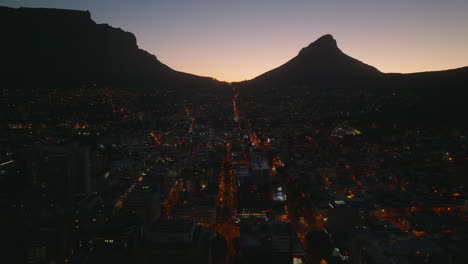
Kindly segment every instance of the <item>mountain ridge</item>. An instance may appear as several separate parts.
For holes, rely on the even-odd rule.
[[[264,73],[250,80],[242,82],[236,83],[242,86],[254,86],[258,85],[263,86],[284,86],[307,85],[321,85],[326,84],[333,85],[337,85],[343,81],[350,82],[360,82],[365,79],[374,81],[383,78],[383,74],[377,69],[347,55],[340,50],[334,37],[330,34],[326,34],[310,44],[306,47],[302,48],[296,56],[280,66]]]
[[[167,86],[188,87],[214,87],[223,84],[210,77],[203,77],[174,70],[158,60],[156,56],[138,47],[137,39],[133,34],[106,24],[98,24],[92,20],[90,11],[42,8],[18,8],[0,7],[0,28],[5,41],[0,43],[0,54],[2,58],[0,68],[12,82],[28,79],[59,82],[72,80],[78,82],[95,81],[118,85]],[[370,85],[379,84],[384,80],[421,78],[425,76],[435,75],[439,76],[452,75],[452,71],[458,72],[458,75],[463,75],[468,67],[438,71],[429,71],[417,73],[383,73],[374,67],[347,55],[339,49],[336,39],[327,33],[300,50],[296,56],[285,63],[250,80],[232,83],[232,85],[241,87],[272,86],[315,86]]]
[[[297,55],[283,64],[252,79],[240,82],[234,82],[233,85],[240,88],[247,88],[256,89],[256,87],[270,88],[275,87],[296,87],[300,86],[317,87],[332,87],[355,86],[363,87],[382,86],[391,86],[398,82],[406,79],[406,83],[398,83],[404,87],[410,86],[411,80],[420,80],[415,84],[418,86],[428,86],[434,88],[434,84],[424,79],[441,79],[457,86],[459,82],[465,83],[468,76],[468,66],[459,68],[435,71],[429,71],[409,73],[385,73],[372,66],[350,56],[341,51],[338,46],[336,39],[330,34],[325,34],[307,46],[301,49]],[[458,80],[447,80],[452,77]]]
[[[106,24],[99,24],[93,21],[89,11],[40,8],[17,8],[0,7],[0,27],[4,40],[0,45],[0,54],[2,58],[0,68],[13,82],[28,79],[38,82],[98,82],[114,86],[124,86],[133,85],[153,87],[178,87],[183,90],[187,86],[198,88],[219,86],[219,82],[209,77],[203,77],[176,71],[159,61],[156,56],[138,47],[136,38],[133,34]]]

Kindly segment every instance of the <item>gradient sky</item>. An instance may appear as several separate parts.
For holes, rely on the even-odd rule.
[[[97,23],[107,23],[135,34],[140,47],[157,56],[160,61],[176,70],[228,81],[239,81],[252,78],[284,63],[296,55],[300,49],[325,34],[332,34],[338,42],[339,47],[347,54],[375,67],[384,72],[415,72],[447,69],[468,66],[468,0],[322,0],[155,0],[0,0],[0,5],[13,7],[28,6],[89,10]]]

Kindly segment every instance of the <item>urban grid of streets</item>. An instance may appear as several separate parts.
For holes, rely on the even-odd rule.
[[[138,169],[123,173],[113,164],[104,177],[109,183],[124,182],[130,183],[124,188],[103,193],[105,199],[112,201],[114,216],[119,216],[134,192],[154,182],[168,181],[168,189],[162,193],[161,212],[153,217],[151,223],[157,220],[192,217],[187,213],[181,217],[179,209],[181,205],[215,201],[216,217],[214,223],[196,222],[198,226],[221,235],[225,239],[227,246],[226,262],[231,264],[240,251],[241,224],[239,213],[239,181],[236,177],[236,168],[245,168],[250,172],[253,164],[260,160],[268,164],[268,188],[261,190],[266,199],[273,200],[273,193],[281,186],[286,189],[285,200],[274,204],[283,206],[283,215],[270,214],[271,220],[276,219],[290,224],[300,240],[307,249],[307,235],[312,231],[322,231],[329,234],[329,203],[336,197],[340,199],[360,199],[369,209],[366,213],[366,217],[407,235],[412,239],[420,239],[457,233],[456,227],[433,231],[425,231],[409,224],[414,215],[430,211],[438,217],[448,217],[457,221],[467,221],[463,214],[468,209],[466,204],[461,204],[464,193],[463,189],[457,186],[447,187],[433,181],[428,190],[421,194],[421,183],[400,173],[393,167],[382,168],[382,158],[376,159],[376,155],[388,156],[392,153],[401,153],[400,158],[420,154],[411,141],[420,141],[419,130],[406,130],[405,141],[391,140],[384,144],[375,141],[368,135],[357,137],[361,132],[338,121],[328,124],[314,124],[311,120],[295,114],[301,106],[300,102],[283,104],[267,113],[251,113],[265,106],[253,100],[249,101],[234,89],[232,95],[218,100],[215,95],[208,99],[200,99],[195,103],[168,103],[165,96],[159,95],[133,97],[123,91],[112,91],[92,85],[93,89],[84,89],[77,95],[51,94],[49,103],[53,105],[59,102],[57,107],[73,107],[77,97],[92,97],[103,108],[110,109],[109,115],[103,112],[102,120],[108,120],[112,116],[112,121],[93,124],[86,119],[91,115],[84,112],[65,123],[80,141],[94,134],[119,139],[119,144],[106,146],[110,151],[125,153],[120,157],[111,159],[117,164],[130,161],[143,164]],[[443,151],[442,159],[437,156],[422,164],[430,171],[432,165],[450,167],[457,164],[459,158],[453,154],[461,145]],[[136,124],[142,126],[127,134],[117,130],[106,132],[106,126],[114,122],[128,128]],[[399,192],[399,198],[389,202],[402,202],[395,207],[386,200],[379,200],[380,192]],[[433,196],[429,202],[412,202],[409,198],[413,196]],[[30,125],[18,124],[9,127],[19,131],[32,129]],[[378,124],[368,124],[370,128],[365,132],[378,134]],[[193,186],[194,179],[201,175],[205,177],[199,186]],[[339,128],[338,132],[351,134],[347,140],[334,132],[335,127]],[[145,98],[152,106],[147,108],[136,103]],[[266,119],[279,121],[279,125],[270,121],[271,125],[264,125]],[[165,99],[153,108],[153,102],[157,98]],[[99,224],[99,217],[93,217],[93,223]],[[442,137],[437,144],[447,144]],[[199,159],[209,152],[210,158]],[[36,126],[47,130],[47,124]],[[398,131],[398,123],[391,127]],[[196,197],[191,201],[187,201],[187,197]],[[112,188],[112,183],[102,189]],[[282,120],[289,116],[292,120]]]
[[[247,127],[243,128],[241,124],[242,117],[238,108],[239,93],[235,91],[232,100],[232,119],[235,123],[233,130],[224,132],[224,153],[221,158],[221,164],[219,173],[217,207],[217,216],[215,225],[205,225],[198,223],[205,227],[222,235],[226,241],[228,249],[226,261],[228,264],[239,252],[239,247],[238,242],[240,235],[239,219],[237,214],[237,210],[238,201],[236,187],[236,180],[233,168],[233,164],[244,164],[248,167],[250,163],[248,152],[248,147],[253,147],[259,150],[263,153],[263,160],[267,160],[268,155],[269,145],[267,141],[261,141],[257,136],[248,119],[245,123]],[[307,208],[298,208],[296,198],[292,197],[284,203],[284,208],[287,214],[282,220],[286,222],[290,222],[294,227],[301,241],[305,242],[305,235],[312,230],[324,230],[323,219],[321,215],[316,215]],[[183,179],[180,176],[188,159],[194,155],[199,147],[199,145],[194,146],[190,145],[188,149],[188,153],[178,169],[178,179],[169,190],[167,198],[163,203],[163,209],[162,218],[171,218],[172,209],[176,207],[179,202],[180,193],[185,191]],[[236,146],[242,148],[242,159],[239,161],[233,161],[232,152],[233,136],[246,136],[250,144],[246,144],[244,140],[236,141],[242,146]],[[277,169],[283,165],[279,157],[273,157],[269,163],[271,164],[270,179],[270,184],[272,184],[272,178],[278,177]],[[182,146],[189,137],[197,118],[190,115],[190,125],[184,137],[178,142],[177,146]],[[159,136],[153,131],[151,135],[157,145],[162,143],[164,135]],[[287,184],[287,178],[282,178],[282,184]],[[191,114],[189,108],[185,107],[185,113]],[[300,190],[291,190],[295,192],[300,192]],[[271,191],[274,186],[269,186]]]

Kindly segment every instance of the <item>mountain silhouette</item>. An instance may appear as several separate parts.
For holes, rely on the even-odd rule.
[[[377,69],[347,55],[338,48],[337,43],[333,36],[328,34],[321,37],[300,51],[298,55],[283,65],[277,68],[267,72],[249,81],[243,83],[240,85],[255,86],[279,86],[284,87],[298,85],[332,85],[366,82],[383,79],[383,74]]]
[[[45,83],[68,83],[97,82],[111,86],[165,87],[185,89],[216,87],[219,83],[212,78],[195,76],[191,74],[178,72],[161,63],[155,56],[139,48],[134,35],[119,28],[115,28],[105,24],[98,24],[93,21],[89,12],[84,11],[38,8],[15,8],[0,7],[0,27],[2,38],[0,45],[0,69],[8,79],[14,83],[19,82],[28,82],[32,84]]]
[[[461,68],[442,71],[427,72],[404,74],[385,74],[385,81],[377,88],[381,88],[383,94],[390,94],[394,97],[398,97],[412,104],[411,108],[398,105],[392,107],[387,114],[393,114],[393,119],[403,118],[421,121],[432,122],[437,122],[441,124],[448,122],[452,122],[460,125],[460,114],[468,112],[468,107],[465,100],[468,96],[468,67]],[[463,126],[467,126],[465,122],[461,122]]]
[[[265,73],[251,80],[233,84],[240,89],[242,95],[254,98],[258,102],[262,101],[271,104],[274,108],[287,96],[300,98],[312,91],[316,93],[321,93],[321,100],[326,100],[327,94],[337,95],[348,98],[351,103],[350,108],[357,105],[374,104],[385,105],[373,116],[378,119],[399,120],[434,122],[459,121],[457,113],[468,111],[465,100],[468,96],[468,67],[442,71],[405,74],[391,73],[383,73],[375,68],[345,54],[338,48],[336,40],[330,35],[324,35],[300,51],[298,55],[281,66]]]
[[[209,94],[225,85],[212,78],[193,75],[176,71],[162,63],[153,55],[139,48],[134,34],[104,24],[96,24],[88,11],[39,8],[14,8],[0,7],[0,30],[2,37],[0,44],[0,70],[3,74],[1,84],[20,86],[24,89],[46,85],[50,86],[61,87],[65,84],[97,83],[115,87],[162,89],[176,89],[178,95],[189,97],[199,94]],[[279,97],[290,95],[300,97],[304,89],[288,89],[293,86],[316,90],[335,91],[343,96],[354,96],[352,100],[365,94],[372,94],[373,98],[391,96],[401,96],[411,103],[412,109],[400,107],[397,111],[410,111],[417,113],[433,112],[443,116],[451,112],[466,111],[464,99],[468,96],[468,67],[446,71],[405,74],[388,74],[347,55],[340,50],[334,37],[330,35],[324,35],[300,51],[298,55],[283,65],[251,80],[232,85],[241,88],[243,94],[249,94],[259,100],[267,100],[275,94]],[[266,94],[269,88],[277,89],[274,94]]]

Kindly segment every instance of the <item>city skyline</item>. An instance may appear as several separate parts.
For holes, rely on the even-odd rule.
[[[468,123],[463,121],[468,95],[468,67],[439,71],[450,67],[439,61],[436,67],[429,63],[438,54],[457,54],[463,59],[465,41],[453,42],[453,38],[465,39],[465,35],[435,36],[410,50],[402,40],[393,39],[402,46],[382,48],[379,36],[370,32],[316,31],[288,31],[287,16],[268,21],[268,17],[279,16],[279,11],[241,26],[232,24],[229,31],[197,31],[198,25],[205,30],[225,28],[234,15],[201,5],[175,0],[156,18],[173,24],[145,23],[152,11],[150,2],[139,2],[140,17],[118,0],[93,5],[87,0],[72,5],[65,1],[43,1],[61,9],[0,7],[0,70],[3,74],[0,90],[0,204],[3,227],[0,255],[7,263],[30,264],[149,264],[170,262],[174,264],[377,264],[468,263],[468,174]],[[359,54],[359,50],[391,58],[395,62],[413,60],[420,54],[432,72],[405,74],[386,73],[379,64]],[[265,16],[257,1],[242,5],[242,13],[246,19],[250,13]],[[155,32],[167,32],[154,40],[156,52],[150,48],[142,30],[149,27]],[[212,25],[207,25],[194,18],[202,14],[218,14]],[[230,83],[194,74],[216,77],[221,80],[244,77],[252,80]],[[208,0],[216,7],[234,11],[237,4],[224,4]],[[444,52],[427,50],[421,47],[433,43],[445,48]],[[427,36],[436,31],[429,25],[416,36]],[[350,19],[349,28],[369,19]],[[175,53],[185,68],[168,59]],[[359,9],[360,13],[369,5],[346,6]],[[403,59],[393,53],[404,54],[405,47],[409,55]],[[384,13],[375,11],[369,12],[376,17]],[[337,19],[344,19],[336,8]]]
[[[101,1],[97,3],[90,1],[5,1],[3,5],[14,7],[39,7],[90,10],[92,19],[99,23],[106,23],[135,34],[139,47],[155,55],[162,62],[175,70],[215,78],[222,81],[239,81],[251,79],[283,64],[296,55],[299,50],[325,34],[331,34],[337,39],[340,50],[384,72],[398,72],[403,73],[444,70],[468,66],[468,50],[464,45],[468,40],[466,32],[468,3],[460,1],[452,1],[446,3],[414,1],[407,3],[400,1],[389,3],[371,3],[371,1],[355,1],[344,3],[329,1],[325,3],[305,1],[296,1],[285,3],[277,1],[239,1],[235,3],[207,0],[197,4],[187,1],[141,1],[139,5],[132,5],[123,1]]]

